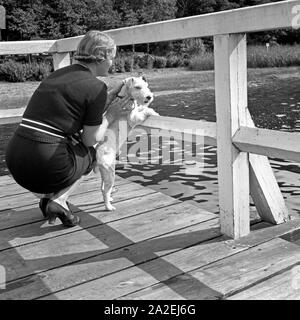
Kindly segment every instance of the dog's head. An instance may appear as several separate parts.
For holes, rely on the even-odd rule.
[[[136,101],[137,105],[143,105],[148,106],[153,100],[153,94],[148,87],[148,83],[144,77],[132,77],[124,79],[124,84],[119,94],[117,94],[121,97],[125,96],[129,96],[131,98],[135,101]]]

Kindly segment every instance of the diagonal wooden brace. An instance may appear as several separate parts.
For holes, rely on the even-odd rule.
[[[267,157],[265,156],[253,154],[249,154],[250,186],[250,193],[256,207],[258,213],[264,221],[275,224],[279,224],[291,220],[280,189],[269,161]],[[247,126],[252,127],[256,127],[248,110],[247,111]]]

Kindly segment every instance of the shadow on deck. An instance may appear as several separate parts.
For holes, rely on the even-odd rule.
[[[38,207],[38,199],[19,186],[8,176],[0,177],[0,263],[6,270],[6,284],[0,284],[0,299],[141,299],[300,299],[300,257],[299,236],[300,220],[293,220],[281,225],[275,226],[260,221],[255,214],[252,218],[252,231],[250,235],[235,241],[220,235],[218,216],[187,203],[182,202],[163,194],[118,177],[116,183],[117,191],[114,195],[117,210],[111,213],[104,210],[98,176],[90,175],[71,198],[74,210],[78,212],[82,220],[81,225],[70,229],[62,228],[59,221],[53,226],[44,221]]]

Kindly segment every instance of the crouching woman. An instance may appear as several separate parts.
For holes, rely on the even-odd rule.
[[[107,85],[95,77],[100,76],[104,77],[108,75],[108,71],[113,62],[116,52],[116,46],[112,38],[98,31],[89,31],[82,39],[78,46],[75,57],[76,63],[55,71],[47,78],[43,80],[31,98],[25,111],[21,122],[9,143],[6,152],[6,161],[8,169],[17,183],[33,193],[41,195],[39,206],[45,218],[52,224],[59,218],[65,227],[73,227],[81,221],[70,209],[68,198],[85,175],[91,172],[95,158],[95,144],[102,139],[109,124],[116,119],[124,115],[124,110],[130,103],[129,99],[117,99],[112,102],[108,98]],[[112,97],[116,97],[122,86],[121,81],[112,92]]]

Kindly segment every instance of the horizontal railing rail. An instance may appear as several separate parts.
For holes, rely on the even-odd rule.
[[[274,158],[284,159],[297,162],[300,164],[300,133],[283,132],[281,131],[256,128],[244,127],[240,127],[233,137],[233,144],[240,150],[245,152],[263,155]]]
[[[281,131],[247,127],[240,127],[233,137],[233,144],[240,150],[245,152],[267,156],[272,158],[276,158],[299,162],[300,164],[300,134]],[[140,127],[144,128],[148,133],[155,132],[160,135],[167,134],[167,135],[174,134],[184,133],[184,139],[191,142],[195,141],[194,136],[199,136],[203,138],[203,143],[207,145],[217,146],[217,142],[216,123],[199,120],[193,120],[177,118],[173,117],[151,116]],[[25,108],[15,108],[17,109],[0,110],[0,125],[17,123],[21,121]],[[161,130],[159,131],[150,131],[152,130]]]

